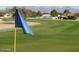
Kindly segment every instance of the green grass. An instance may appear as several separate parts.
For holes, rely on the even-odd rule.
[[[79,22],[75,21],[74,22],[72,21],[55,21],[49,20],[51,21],[47,20],[27,20],[29,21],[40,22],[43,24],[39,26],[36,26],[32,27],[33,33],[34,31],[34,36],[23,34],[23,32],[19,30],[17,33],[17,51],[22,51],[25,52],[23,51],[30,52],[67,52],[65,51],[69,52],[67,51],[72,52],[73,51],[74,52],[79,51]]]
[[[4,18],[1,20],[6,21],[13,21],[15,19],[11,18]]]
[[[13,35],[13,31],[8,31],[10,32],[0,32],[0,52],[9,52],[13,51],[13,37],[14,39]]]
[[[42,20],[39,19],[35,20],[26,20],[28,21],[39,22],[43,24],[39,26],[33,26],[31,27],[34,33],[34,36],[30,35],[24,34],[22,30],[17,30],[17,52],[79,52],[79,22],[77,21],[61,21],[47,20]],[[10,32],[0,32],[0,47],[11,48],[13,47],[13,33],[12,31]],[[11,49],[10,51],[12,51]]]

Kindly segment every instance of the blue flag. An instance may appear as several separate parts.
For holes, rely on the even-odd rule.
[[[19,27],[23,29],[23,31],[25,34],[29,34],[33,35],[33,33],[31,29],[28,25],[24,20],[24,19],[18,10],[16,8],[15,15],[15,27]]]

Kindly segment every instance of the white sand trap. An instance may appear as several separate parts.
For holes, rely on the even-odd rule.
[[[8,31],[13,29],[14,28],[14,24],[0,24],[0,32],[3,31]]]
[[[35,22],[27,22],[29,26],[36,26],[41,25],[41,23]]]
[[[4,24],[0,23],[0,32],[4,31],[2,32],[9,31],[10,31],[14,29],[15,28],[15,24]],[[41,23],[33,22],[27,22],[29,26],[36,26],[41,25]]]

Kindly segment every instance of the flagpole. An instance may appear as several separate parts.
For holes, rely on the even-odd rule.
[[[14,34],[14,47],[13,51],[16,52],[16,6],[15,8],[15,15],[14,20],[15,18],[15,23]]]
[[[14,52],[16,52],[16,33],[17,35],[16,31],[16,27],[21,27],[24,31],[24,33],[32,34],[32,32],[30,28],[24,20],[20,13],[19,13],[18,9],[15,8],[15,23],[14,36]]]
[[[14,33],[14,52],[16,52],[16,28],[15,26]]]

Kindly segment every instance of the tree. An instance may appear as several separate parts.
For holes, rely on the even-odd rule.
[[[69,13],[71,12],[67,9],[63,12],[65,13]]]
[[[3,12],[0,12],[0,17],[1,17],[5,14]]]
[[[72,13],[67,9],[65,10],[64,10],[63,14],[67,15],[66,16],[70,13]]]
[[[32,15],[32,11],[29,9],[27,9],[23,7],[21,10],[21,11],[25,18],[26,17],[30,17]]]
[[[24,18],[29,17],[32,15],[32,11],[29,9],[24,8],[26,7],[14,7],[10,9],[9,12],[10,12],[14,15],[12,16],[15,17],[15,9],[17,8],[24,17]]]
[[[9,12],[14,13],[16,8],[17,7],[11,7],[13,8],[9,9],[8,8]]]
[[[42,16],[42,14],[39,10],[37,13],[37,16]]]
[[[72,20],[76,20],[77,18],[78,17],[74,15],[72,16],[68,16],[68,19]]]
[[[34,12],[32,12],[32,17],[36,17],[37,16],[37,12],[32,11]]]
[[[41,16],[42,16],[42,14],[39,10],[38,12],[33,11],[32,13],[32,17]]]
[[[57,10],[53,9],[55,10],[52,10],[50,14],[52,15],[50,16],[58,16],[58,14]]]
[[[75,16],[79,17],[79,13],[75,13]]]

